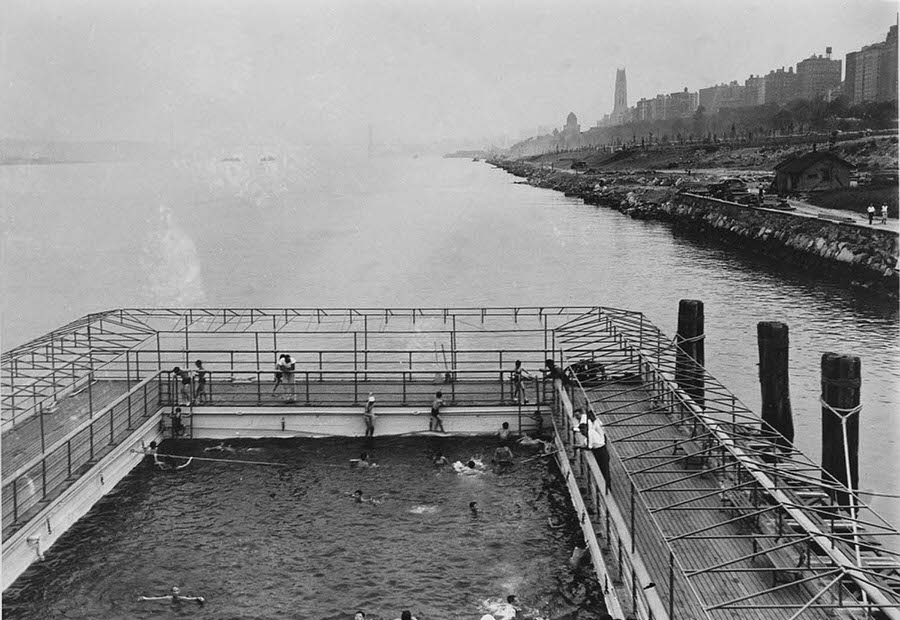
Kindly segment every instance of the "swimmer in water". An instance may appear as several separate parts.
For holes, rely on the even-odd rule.
[[[378,465],[369,461],[369,456],[367,452],[360,453],[359,459],[351,459],[350,461],[351,467],[358,467],[362,468],[377,467]]]
[[[180,593],[180,589],[176,586],[171,587],[171,594],[160,596],[140,596],[138,600],[145,601],[170,600],[173,603],[178,603],[182,601],[196,602],[202,606],[205,602],[204,597],[200,596],[193,597],[191,596],[182,596]]]
[[[158,446],[155,441],[151,441],[149,446],[143,447],[143,451],[147,454],[153,457],[154,464],[162,470],[173,471],[183,469],[189,465],[192,461],[193,457],[188,458],[187,461],[180,465],[178,465],[176,459],[170,456],[163,456],[161,459],[158,454]]]
[[[476,501],[471,501],[469,504],[469,508],[470,512],[473,517],[477,517],[479,516],[478,505]]]
[[[210,453],[219,452],[225,452],[232,453],[236,452],[236,449],[230,446],[226,446],[224,442],[220,442],[218,445],[204,448],[204,452]]]
[[[453,467],[456,472],[461,475],[475,475],[483,473],[484,465],[474,459],[470,459],[465,465],[459,461],[453,462]]]
[[[437,452],[437,453],[432,460],[434,466],[444,466],[449,464],[449,461],[445,455],[441,452]]]
[[[360,610],[359,610],[355,612],[354,616],[354,620],[365,620],[366,616],[364,612]]]
[[[374,505],[380,505],[383,501],[371,497],[365,498],[361,490],[357,490],[353,493],[349,495],[354,499],[354,502],[359,504],[364,503],[370,503]]]

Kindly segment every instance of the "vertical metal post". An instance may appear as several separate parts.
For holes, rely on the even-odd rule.
[[[46,449],[45,434],[44,421],[43,402],[39,403],[38,412],[40,423],[41,452],[44,453]]]
[[[407,378],[407,373],[403,371],[402,376],[402,404],[406,406],[407,398],[407,387],[406,383],[407,381],[406,376]]]
[[[231,380],[233,383],[234,379],[234,350],[230,351],[230,374]]]
[[[635,552],[636,537],[635,530],[635,487],[633,482],[631,483],[630,506],[630,527],[631,549],[631,553]]]
[[[18,511],[17,488],[19,479],[16,479],[12,486],[13,491],[12,498],[13,523],[17,522],[18,518]]]
[[[110,431],[110,442],[109,440],[110,445],[114,444],[114,415],[115,407],[110,407],[109,411],[110,417],[109,429]]]
[[[256,365],[256,374],[255,378],[257,383],[257,403],[260,404],[262,395],[261,390],[261,384],[262,382],[260,370],[261,367],[260,362],[259,334],[256,330],[254,333]]]
[[[157,358],[157,370],[162,370],[161,355],[161,346],[160,335],[158,331],[156,334]]]
[[[323,381],[323,372],[322,374],[323,366],[323,352],[319,350],[318,355],[319,378],[320,383],[321,382]]]
[[[72,476],[71,450],[71,440],[66,442],[67,450],[67,479],[70,479]]]
[[[135,383],[139,383],[141,379],[140,372],[140,360],[139,356],[141,351],[135,351],[135,370],[136,374],[135,379]]]
[[[185,342],[185,354],[184,359],[185,367],[188,368],[190,363],[189,360],[190,356],[189,333],[189,326],[188,319],[189,318],[185,317],[185,326],[184,330]]]
[[[127,387],[130,391],[131,383],[130,359],[130,352],[126,350],[126,381]]]
[[[505,397],[505,389],[503,375],[503,352],[499,350],[498,355],[499,381],[500,395],[500,402],[502,403]],[[510,384],[511,400],[514,393],[512,384],[511,386]]]
[[[89,419],[93,419],[93,397],[92,393],[93,375],[93,371],[91,370],[88,375],[88,393],[89,415]]]
[[[132,430],[132,394],[129,390],[127,401],[127,417],[128,421],[127,430]]]
[[[310,404],[310,399],[309,372],[307,371],[303,374],[305,374],[305,400],[306,404]]]
[[[354,380],[354,398],[353,402],[354,404],[358,403],[358,371],[356,370],[355,369],[353,374]]]
[[[90,449],[89,456],[89,460],[93,461],[94,455],[94,425],[92,421],[89,425],[89,436],[90,444],[89,451]]]
[[[356,374],[355,374],[358,369],[358,332],[354,331],[353,336],[354,355],[353,358],[354,362],[353,366],[354,376],[355,379]]]
[[[674,555],[670,549],[669,556],[669,601],[668,612],[669,618],[674,618]]]
[[[367,326],[368,320],[368,315],[365,315],[364,320],[364,341],[363,345],[364,351],[364,365],[367,369],[368,365],[368,353],[369,349],[368,342],[368,331]]]

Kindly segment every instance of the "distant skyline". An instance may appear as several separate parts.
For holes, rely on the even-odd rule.
[[[72,0],[5,0],[0,9],[0,138],[47,140],[114,140],[214,144],[302,142],[366,145],[371,124],[377,141],[401,143],[460,142],[505,134],[516,139],[524,129],[561,125],[573,110],[585,130],[612,110],[616,68],[627,68],[629,106],[642,97],[740,80],[799,62],[832,46],[834,59],[882,39],[897,19],[898,3],[875,0],[840,2],[833,0],[660,2],[644,0],[533,2],[414,1],[214,2]]]

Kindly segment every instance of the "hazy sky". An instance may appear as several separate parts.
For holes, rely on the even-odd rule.
[[[616,67],[627,68],[629,104],[657,93],[699,88],[791,65],[832,45],[836,59],[869,43],[881,41],[897,17],[897,2],[814,0],[745,1],[553,0],[425,0],[291,1],[1,0],[0,11],[0,138],[87,140],[128,139],[159,141],[263,142],[289,139],[366,141],[370,123],[377,138],[409,141],[519,133],[543,125],[561,126],[568,111],[576,112],[584,130],[611,110]]]

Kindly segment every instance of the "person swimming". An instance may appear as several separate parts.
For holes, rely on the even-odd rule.
[[[173,471],[183,469],[192,463],[193,457],[189,457],[185,463],[179,465],[175,457],[166,455],[161,458],[158,454],[158,444],[152,440],[148,446],[142,446],[144,453],[152,456],[155,465],[162,470]]]
[[[457,473],[461,475],[475,475],[484,473],[484,466],[481,461],[474,459],[470,459],[464,464],[459,461],[454,462],[452,466]]]
[[[433,457],[432,461],[433,465],[438,466],[444,466],[449,464],[449,461],[445,455],[441,452],[437,452],[435,456]]]
[[[377,467],[377,464],[369,461],[369,456],[367,452],[363,452],[358,459],[350,459],[350,466],[353,467],[366,468],[373,467]]]
[[[230,446],[228,446],[223,442],[218,443],[220,444],[210,447],[204,448],[204,452],[211,453],[218,453],[222,452],[235,453],[236,449]]]
[[[370,497],[364,497],[362,491],[358,489],[349,495],[353,498],[354,502],[359,504],[364,503],[370,503],[374,505],[379,505],[383,502],[381,500]]]
[[[140,596],[139,601],[146,601],[169,600],[173,603],[179,603],[182,601],[196,602],[202,606],[205,602],[205,598],[201,596],[181,596],[179,586],[172,586],[170,595],[154,596]]]
[[[470,501],[469,506],[470,514],[474,517],[478,517],[479,515],[479,511],[477,501]]]

